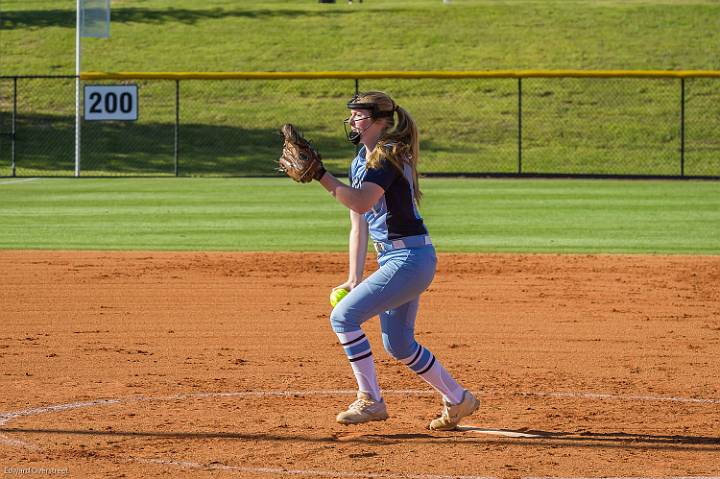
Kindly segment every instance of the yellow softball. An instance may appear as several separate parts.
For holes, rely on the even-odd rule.
[[[343,299],[348,293],[348,291],[344,289],[338,289],[333,291],[332,291],[330,295],[330,303],[332,307],[335,307],[339,301]]]

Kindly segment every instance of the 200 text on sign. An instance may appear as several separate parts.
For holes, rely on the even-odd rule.
[[[84,119],[87,121],[134,121],[138,119],[138,90],[137,85],[86,85],[84,88]]]

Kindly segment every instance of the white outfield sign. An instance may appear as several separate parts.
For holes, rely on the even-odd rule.
[[[138,90],[137,85],[86,85],[84,88],[84,120],[89,121],[134,121],[138,119]]]

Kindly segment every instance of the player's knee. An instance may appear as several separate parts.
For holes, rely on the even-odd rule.
[[[332,311],[330,317],[330,321],[333,331],[337,333],[340,332],[345,332],[354,331],[360,329],[360,322],[355,318],[353,316],[347,308],[345,308],[343,303],[341,300]]]
[[[414,352],[417,347],[417,345],[414,339],[405,337],[401,335],[389,335],[383,334],[383,344],[386,351],[394,358],[400,360],[407,358]]]

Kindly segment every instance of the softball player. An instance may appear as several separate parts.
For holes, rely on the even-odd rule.
[[[471,414],[480,406],[473,394],[457,383],[429,350],[415,341],[414,328],[421,293],[427,289],[434,277],[437,259],[430,237],[417,208],[420,192],[418,185],[419,140],[416,126],[411,116],[384,92],[369,92],[355,96],[347,105],[351,116],[345,121],[348,140],[361,147],[350,168],[350,187],[327,172],[318,180],[338,201],[350,209],[351,229],[349,239],[349,280],[333,289],[345,288],[350,293],[336,305],[331,315],[331,324],[344,349],[358,383],[357,400],[336,417],[341,424],[354,424],[387,419],[388,414],[377,379],[370,343],[360,327],[363,323],[376,315],[380,316],[383,344],[390,355],[402,362],[442,394],[444,407],[440,417],[431,421],[429,428],[435,430],[453,430],[462,418]],[[364,265],[368,247],[368,236],[372,239],[380,268],[363,281]]]

